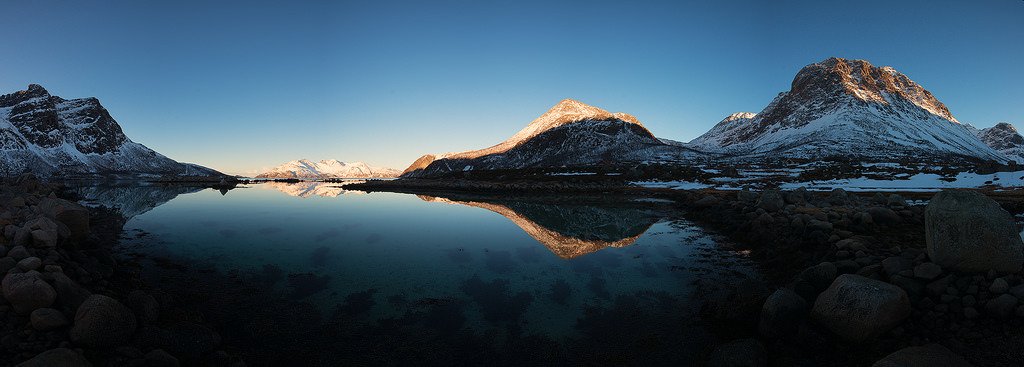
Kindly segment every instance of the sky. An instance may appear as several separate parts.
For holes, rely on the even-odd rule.
[[[36,82],[62,98],[98,97],[130,138],[174,159],[205,165],[227,173],[249,175],[297,158],[359,161],[402,169],[423,154],[484,148],[506,139],[563,98],[571,98],[612,111],[631,113],[658,137],[689,142],[735,111],[758,112],[788,87],[799,68],[832,56],[868,60],[874,64],[893,66],[932,92],[961,121],[985,128],[1001,121],[1024,125],[1024,0],[940,1],[515,1],[244,1],[40,1],[3,2],[0,7],[0,94],[14,92]]]

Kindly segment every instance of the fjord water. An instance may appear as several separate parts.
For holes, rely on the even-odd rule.
[[[742,278],[758,277],[744,257],[718,247],[715,238],[683,219],[664,200],[604,197],[509,197],[351,192],[327,183],[263,183],[226,191],[157,187],[82,188],[81,193],[96,205],[119,206],[128,216],[121,247],[126,256],[138,258],[149,283],[176,299],[196,299],[209,322],[220,327],[226,343],[262,344],[248,354],[270,365],[298,358],[303,364],[376,363],[458,364],[476,359],[629,364],[666,364],[695,359],[704,351],[709,338],[697,315],[702,304]],[[234,287],[260,288],[259,292],[232,291]],[[294,348],[306,349],[298,357]]]

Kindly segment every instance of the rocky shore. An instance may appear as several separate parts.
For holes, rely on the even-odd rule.
[[[706,356],[709,366],[819,365],[930,366],[1016,366],[1024,356],[1024,330],[1024,278],[1020,229],[1001,204],[977,191],[944,191],[933,195],[926,205],[895,194],[854,195],[839,189],[824,194],[801,191],[680,192],[677,201],[694,221],[727,235],[761,264],[769,282],[738,284],[728,302],[707,305],[703,313],[708,323],[717,330],[722,343]],[[1020,211],[1020,193],[996,194],[1006,207]]]
[[[343,189],[364,191],[421,192],[436,191],[513,193],[532,192],[586,193],[603,192],[621,192],[635,188],[620,179],[579,179],[575,180],[555,179],[542,181],[536,180],[503,180],[499,181],[460,179],[423,179],[370,180],[342,185]]]
[[[167,307],[162,295],[141,282],[135,267],[117,260],[112,251],[124,223],[123,217],[109,210],[83,207],[67,197],[60,185],[39,182],[32,174],[0,182],[0,225],[4,229],[0,241],[0,272],[3,276],[0,311],[0,366],[245,366],[244,362],[219,349],[220,336],[198,319],[183,317],[182,312]]]

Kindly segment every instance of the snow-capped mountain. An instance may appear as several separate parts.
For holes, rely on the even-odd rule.
[[[177,162],[129,139],[118,124],[96,98],[87,98],[67,100],[51,94],[40,85],[32,84],[25,90],[0,96],[0,174],[9,176],[27,172],[42,176],[145,175],[208,177],[223,175],[219,172],[197,165]]]
[[[458,171],[531,168],[539,167],[583,166],[610,163],[666,159],[686,159],[697,154],[690,149],[668,144],[657,138],[634,117],[624,113],[614,113],[570,99],[564,99],[507,140],[488,148],[464,152],[422,156],[403,172],[403,177],[415,177],[435,175]]]
[[[373,167],[361,162],[346,163],[335,159],[323,160],[316,162],[306,159],[301,159],[288,162],[256,176],[258,178],[286,178],[309,179],[350,178],[391,178],[396,177],[401,173],[395,169],[379,167]]]
[[[1015,161],[1019,164],[1024,164],[1024,138],[1013,125],[1005,122],[1000,122],[994,126],[980,130],[974,129],[976,136],[987,145],[1000,152],[1010,159]]]
[[[904,158],[923,159],[974,158],[1004,162],[1006,157],[977,138],[968,126],[960,124],[943,104],[924,88],[891,67],[875,67],[865,60],[830,59],[806,66],[796,75],[788,92],[781,93],[758,114],[736,114],[725,119],[708,132],[690,142],[688,146],[704,151],[743,156],[822,159],[835,157],[888,160]]]

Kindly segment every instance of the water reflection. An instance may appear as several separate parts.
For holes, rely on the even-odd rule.
[[[552,203],[551,198],[545,198],[537,201],[509,200],[461,199],[443,198],[424,195],[417,196],[424,201],[464,205],[486,209],[506,217],[533,238],[548,248],[551,252],[564,259],[571,259],[609,247],[619,248],[631,245],[659,219],[651,210],[624,203],[610,206],[598,206],[578,204],[578,200],[568,203]]]
[[[78,183],[69,185],[71,191],[84,198],[83,202],[87,205],[94,206],[102,206],[116,210],[127,218],[138,216],[166,203],[180,195],[193,193],[206,189],[202,187],[181,185],[142,185],[138,183],[133,182],[118,184],[106,183],[100,184]]]
[[[717,249],[713,238],[675,214],[668,205],[615,197],[549,196],[506,197],[456,194],[424,196],[390,193],[353,195],[331,183],[268,183],[239,188],[224,196],[215,191],[167,187],[98,187],[79,190],[83,195],[134,216],[126,225],[125,247],[139,256],[148,285],[167,293],[174,307],[191,308],[223,328],[224,340],[263,365],[474,365],[497,361],[517,361],[522,365],[679,365],[701,351],[707,339],[695,311],[712,294],[754,271],[737,255]]]
[[[306,181],[293,183],[283,182],[267,182],[263,184],[273,188],[290,196],[305,198],[314,197],[337,197],[341,195],[353,195],[366,194],[362,191],[355,191],[345,190],[341,188],[342,183],[330,183]]]

